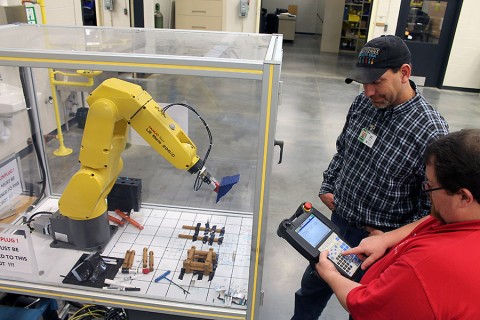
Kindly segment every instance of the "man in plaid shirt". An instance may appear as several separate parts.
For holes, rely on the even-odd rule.
[[[324,180],[320,189],[319,196],[322,201],[332,212],[331,220],[339,227],[340,235],[353,247],[357,246],[362,239],[370,235],[391,230],[412,222],[428,214],[430,210],[428,195],[422,192],[422,184],[425,180],[425,170],[423,160],[423,154],[428,143],[437,138],[448,133],[448,125],[441,115],[427,102],[410,79],[411,71],[411,54],[403,40],[395,36],[381,36],[370,41],[364,46],[359,54],[356,66],[345,80],[346,84],[354,81],[363,84],[364,91],[355,98],[348,113],[344,127],[336,143],[337,151],[324,175]],[[295,293],[295,312],[292,319],[301,320],[318,319],[333,292],[325,282],[316,275],[309,265],[302,278],[301,288]]]

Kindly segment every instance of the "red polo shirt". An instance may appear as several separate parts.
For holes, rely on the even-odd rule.
[[[352,290],[347,297],[347,305],[352,316],[355,320],[366,319],[403,319],[423,319],[480,319],[480,303],[479,299],[480,281],[480,220],[449,224],[442,224],[437,220],[430,217],[416,228],[402,241],[390,250],[384,257],[371,266],[361,280],[362,285]]]

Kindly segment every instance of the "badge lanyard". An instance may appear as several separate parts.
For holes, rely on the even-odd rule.
[[[362,128],[362,129],[359,136],[358,137],[359,141],[366,145],[371,149],[377,137],[373,132],[376,126],[375,124],[371,124],[368,129],[366,128]]]

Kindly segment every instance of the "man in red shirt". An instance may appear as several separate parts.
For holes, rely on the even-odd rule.
[[[477,251],[480,244],[480,129],[470,129],[448,134],[431,143],[426,149],[425,158],[427,180],[424,184],[424,191],[430,194],[432,205],[431,214],[415,222],[389,232],[365,238],[358,247],[347,250],[344,254],[355,254],[364,260],[361,268],[367,270],[360,283],[355,282],[342,276],[327,258],[327,251],[322,252],[316,268],[318,273],[330,286],[344,308],[356,319],[480,319],[480,305],[478,301],[478,291],[480,287],[480,256]]]

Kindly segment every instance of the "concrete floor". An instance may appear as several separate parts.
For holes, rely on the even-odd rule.
[[[283,320],[291,318],[294,305],[294,292],[298,289],[301,276],[307,263],[298,253],[276,234],[278,224],[285,218],[290,216],[302,202],[309,201],[318,209],[328,215],[330,213],[317,196],[322,179],[322,175],[335,151],[335,141],[342,129],[347,111],[353,99],[362,88],[356,84],[345,85],[344,77],[355,61],[355,55],[342,55],[319,53],[319,36],[297,35],[295,41],[284,43],[284,56],[281,79],[283,83],[281,101],[278,113],[276,139],[283,140],[285,144],[282,164],[276,164],[279,152],[277,147],[272,169],[263,279],[264,303],[260,310],[260,319],[269,319]],[[477,126],[480,118],[480,100],[478,94],[429,88],[423,88],[423,93],[430,102],[439,109],[449,123],[452,131]],[[336,298],[332,298],[320,319],[347,319],[348,315],[339,304]],[[58,182],[60,191],[71,174],[72,164],[71,160],[62,157],[53,160],[50,168],[59,168],[65,165],[70,171],[51,177]],[[79,135],[70,134],[65,137],[76,141],[67,141],[67,145],[78,151]],[[138,164],[150,155],[142,153],[139,160],[130,162],[139,167],[144,167]],[[240,150],[241,156],[249,153],[244,150]],[[238,197],[248,204],[252,201],[246,202],[243,195]],[[71,157],[75,159],[79,156],[75,154]],[[216,116],[213,111],[209,116]],[[162,171],[164,180],[166,174]],[[229,204],[225,202],[226,210]]]
[[[343,126],[346,114],[351,102],[360,89],[360,85],[344,83],[344,78],[356,58],[352,55],[340,55],[319,53],[319,38],[315,36],[297,35],[294,42],[285,42],[282,70],[283,89],[282,102],[279,107],[276,139],[285,141],[283,164],[273,164],[269,207],[263,280],[264,304],[261,309],[261,319],[274,319],[281,320],[290,319],[294,308],[294,293],[299,287],[301,276],[306,266],[306,261],[282,239],[276,235],[278,224],[285,218],[290,216],[303,201],[310,201],[318,209],[326,214],[330,214],[329,210],[322,204],[317,196],[322,179],[322,175],[335,151],[335,141]],[[480,111],[480,99],[478,93],[470,93],[432,88],[423,88],[423,94],[442,114],[449,123],[451,132],[465,128],[479,127]],[[320,319],[348,319],[348,315],[333,296]]]

